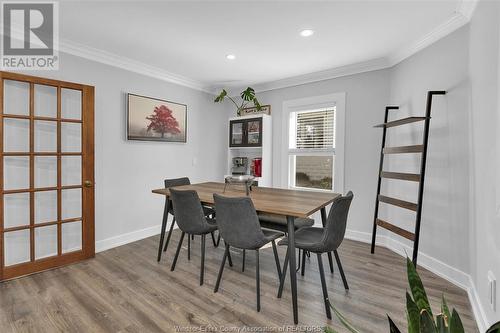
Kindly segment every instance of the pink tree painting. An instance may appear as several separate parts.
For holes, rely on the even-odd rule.
[[[173,135],[181,133],[178,122],[172,114],[172,110],[164,105],[154,107],[154,113],[145,118],[150,121],[150,123],[147,128],[147,132],[153,131],[160,134],[163,139],[166,133],[173,134]]]

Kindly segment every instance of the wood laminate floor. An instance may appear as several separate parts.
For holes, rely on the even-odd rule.
[[[225,269],[220,291],[214,295],[213,289],[223,250],[222,246],[216,250],[207,238],[205,285],[199,287],[199,237],[193,242],[191,261],[187,261],[186,240],[175,271],[170,273],[170,266],[180,233],[175,231],[167,253],[159,264],[155,261],[159,236],[152,237],[97,254],[95,259],[6,282],[0,284],[0,332],[161,332],[182,331],[235,332],[234,327],[265,327],[259,331],[274,331],[293,324],[289,283],[288,277],[282,300],[276,298],[278,281],[271,247],[261,250],[261,313],[255,311],[255,255],[249,251],[245,272],[241,273],[241,255],[232,253],[234,267]],[[351,290],[346,294],[337,270],[331,276],[325,256],[326,277],[330,298],[339,310],[363,332],[388,332],[387,313],[393,318],[402,330],[406,331],[405,314],[406,266],[403,258],[384,248],[377,248],[375,256],[370,254],[368,244],[345,240],[339,251]],[[318,330],[325,325],[330,325],[342,332],[346,332],[335,317],[331,322],[325,316],[316,258],[312,256],[306,262],[306,277],[298,276],[299,328],[308,326]],[[419,269],[435,312],[438,313],[442,292],[446,295],[449,305],[455,307],[460,314],[467,332],[477,332],[466,292],[424,269]],[[284,259],[284,248],[280,248],[280,259]]]

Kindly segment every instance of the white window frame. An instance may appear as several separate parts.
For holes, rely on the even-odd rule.
[[[284,101],[283,104],[282,127],[282,142],[281,163],[282,167],[281,178],[281,187],[286,188],[292,188],[290,185],[294,173],[292,169],[290,156],[299,151],[290,148],[290,140],[294,140],[294,136],[290,129],[290,120],[294,113],[304,111],[331,108],[335,107],[335,136],[334,140],[335,144],[335,148],[331,149],[326,149],[308,150],[308,152],[300,152],[301,155],[315,154],[313,156],[322,155],[330,156],[334,154],[334,171],[333,180],[334,182],[332,191],[319,189],[296,187],[292,187],[295,189],[314,191],[344,193],[344,157],[345,135],[345,92],[331,94]]]

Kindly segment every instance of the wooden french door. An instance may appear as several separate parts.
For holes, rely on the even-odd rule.
[[[95,256],[94,226],[94,87],[90,86],[0,71],[0,281],[67,264]]]

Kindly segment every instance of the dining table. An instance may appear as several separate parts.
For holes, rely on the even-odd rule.
[[[248,196],[250,197],[257,212],[274,215],[285,216],[287,221],[289,261],[289,266],[292,300],[293,318],[295,324],[298,324],[297,288],[296,265],[295,240],[295,231],[294,220],[297,218],[305,218],[310,216],[320,210],[323,226],[326,222],[326,207],[342,194],[325,191],[317,191],[275,188],[257,186],[253,186]],[[220,182],[205,182],[188,185],[172,187],[177,190],[196,190],[202,204],[206,206],[214,206],[214,194],[224,195],[230,197],[241,197],[246,196],[245,188],[240,186],[230,186],[226,188],[224,183]],[[168,214],[170,202],[170,188],[152,189],[153,193],[166,196],[166,200],[160,238],[159,255],[161,254],[163,242],[167,225]]]

